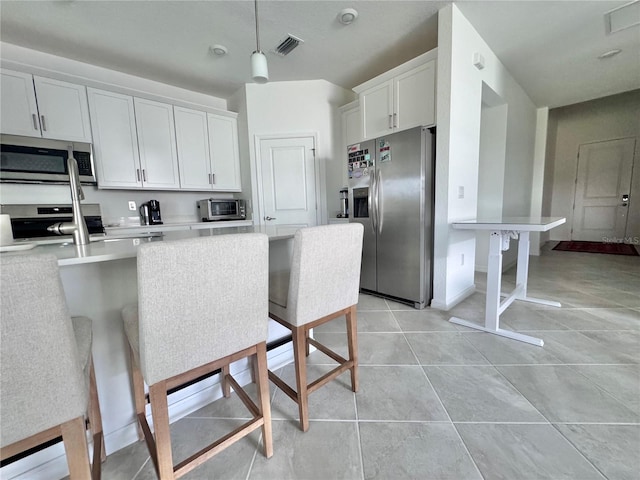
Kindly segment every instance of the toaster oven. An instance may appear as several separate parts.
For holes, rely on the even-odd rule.
[[[245,220],[246,218],[246,214],[245,201],[241,199],[218,199],[210,198],[198,201],[197,205],[199,212],[199,216],[202,221],[206,221]]]

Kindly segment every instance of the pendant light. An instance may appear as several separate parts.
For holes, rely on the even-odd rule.
[[[265,55],[260,49],[259,39],[258,16],[258,0],[255,0],[256,37],[256,42],[257,46],[256,51],[253,52],[251,56],[251,65],[252,77],[255,83],[263,84],[268,82],[269,78],[267,60]]]

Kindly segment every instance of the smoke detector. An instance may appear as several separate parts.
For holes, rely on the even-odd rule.
[[[223,56],[227,54],[228,50],[225,46],[217,44],[209,47],[209,52],[214,55],[217,56]]]
[[[355,9],[351,8],[346,8],[340,11],[338,15],[338,19],[341,23],[345,25],[349,25],[355,21],[358,17],[358,13]]]

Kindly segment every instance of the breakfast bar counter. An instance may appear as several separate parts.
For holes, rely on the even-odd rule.
[[[299,226],[238,226],[222,227],[216,225],[211,228],[187,229],[135,236],[117,234],[95,239],[88,245],[77,246],[70,242],[57,243],[45,242],[27,250],[2,253],[2,255],[29,255],[52,252],[58,259],[62,281],[71,316],[87,316],[93,320],[93,353],[107,455],[137,441],[137,430],[128,364],[128,349],[120,312],[123,306],[137,302],[137,277],[136,258],[139,245],[148,242],[169,241],[215,235],[251,233],[265,233],[269,238],[269,270],[283,270],[289,267],[294,234]],[[61,478],[66,467],[63,447],[60,443],[7,466],[3,470],[9,477],[29,470],[34,478]],[[209,403],[222,394],[217,375],[178,391],[169,397],[169,413],[173,421]],[[276,369],[293,359],[290,345],[284,345],[269,351],[269,366]],[[240,361],[232,365],[231,369],[240,383],[249,383],[251,378],[248,363]],[[269,341],[277,340],[289,332],[275,322],[265,318],[269,323]],[[55,474],[59,469],[62,475]]]

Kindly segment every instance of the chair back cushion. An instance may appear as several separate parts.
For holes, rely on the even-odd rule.
[[[363,226],[357,223],[302,228],[295,233],[288,298],[286,307],[288,320],[292,324],[300,326],[350,306],[357,304],[358,300],[363,239]]]
[[[236,352],[266,340],[268,333],[268,237],[263,234],[226,234],[169,242],[148,243],[140,247],[138,254],[138,285],[140,364],[144,379],[150,385]]]
[[[0,271],[1,310],[0,389],[1,426],[0,431],[1,447],[6,446],[84,414],[86,410],[88,398],[71,319],[67,307],[56,258],[52,255],[18,255],[1,258]]]

